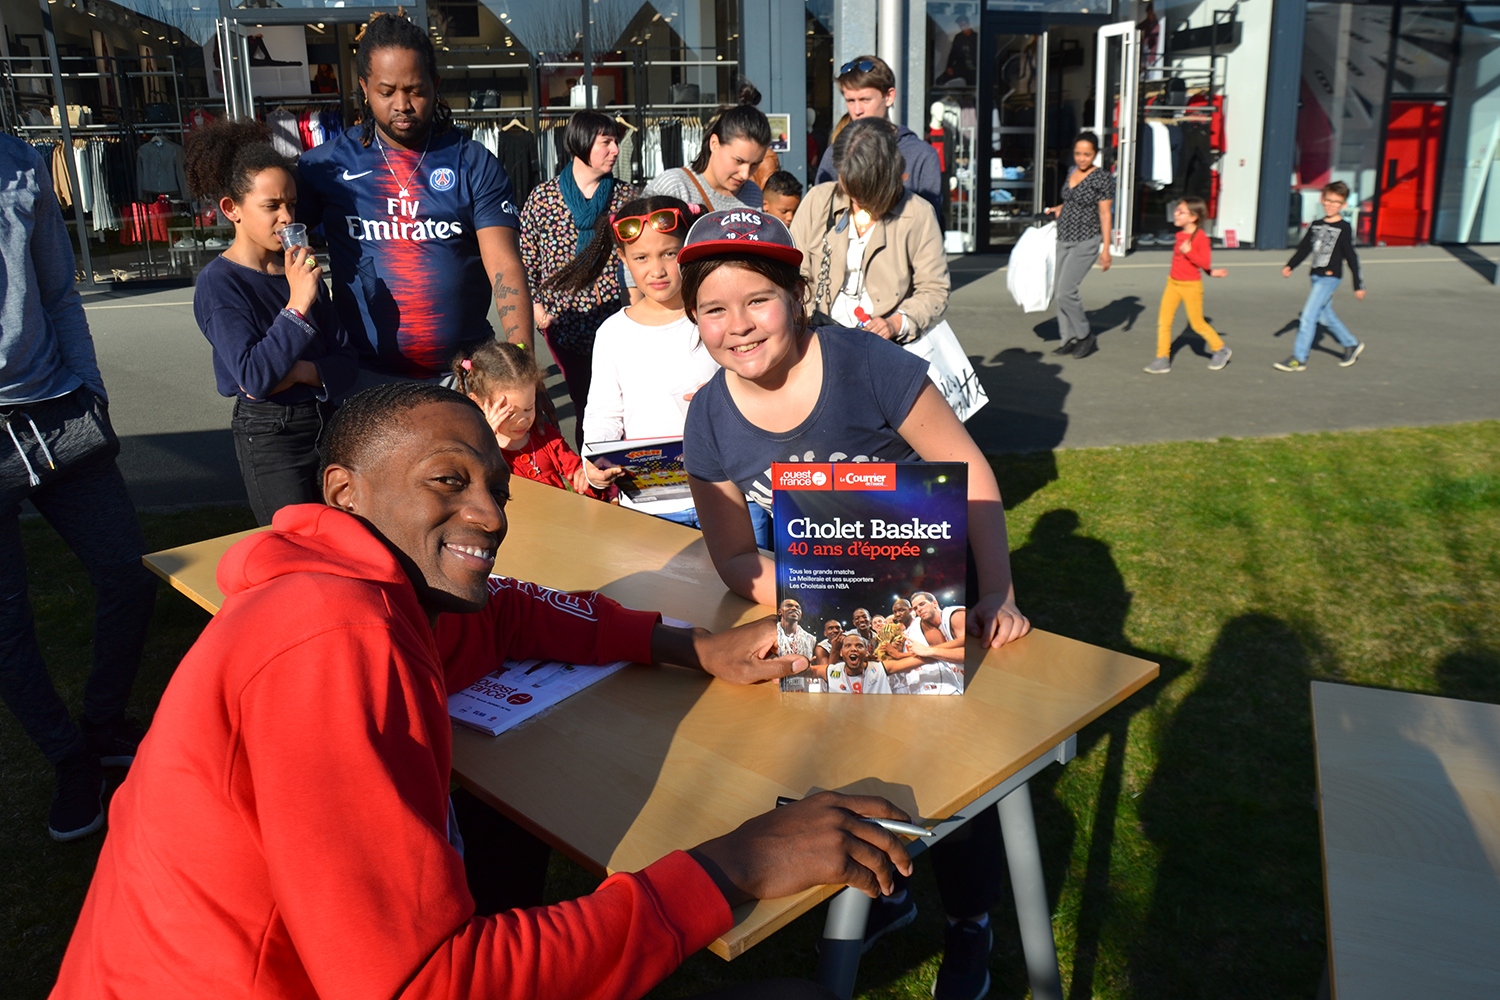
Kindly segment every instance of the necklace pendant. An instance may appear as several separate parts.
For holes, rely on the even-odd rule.
[[[402,187],[399,191],[399,197],[402,199],[406,199],[408,196],[408,188]]]

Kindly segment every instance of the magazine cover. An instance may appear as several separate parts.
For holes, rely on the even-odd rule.
[[[779,655],[805,654],[812,665],[808,671],[781,680],[785,692],[880,694],[963,694],[965,602],[967,587],[967,466],[963,463],[775,463],[772,468]]]
[[[601,469],[624,467],[628,474],[615,481],[632,501],[641,502],[681,498],[690,496],[687,473],[683,464],[682,439],[678,437],[584,443],[582,454]]]

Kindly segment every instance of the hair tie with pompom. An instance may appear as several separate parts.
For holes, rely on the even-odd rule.
[[[690,202],[688,205],[689,213],[696,216],[703,211],[703,206],[696,202]]]
[[[473,365],[472,359],[466,359],[461,360],[461,366],[465,372],[472,371]]]

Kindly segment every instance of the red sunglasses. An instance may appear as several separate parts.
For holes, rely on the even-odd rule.
[[[661,209],[642,215],[625,217],[611,220],[615,235],[622,244],[629,244],[638,239],[647,226],[658,232],[669,233],[676,231],[684,224],[680,209],[674,207]]]

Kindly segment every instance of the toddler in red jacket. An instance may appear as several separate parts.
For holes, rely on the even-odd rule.
[[[607,491],[590,485],[586,472],[589,464],[569,446],[554,423],[536,421],[538,391],[542,386],[542,376],[533,354],[521,346],[491,340],[456,358],[452,367],[460,389],[482,409],[513,475],[605,500]],[[596,478],[604,478],[596,471]]]
[[[1159,310],[1157,356],[1144,370],[1151,374],[1165,374],[1171,371],[1171,350],[1173,321],[1179,304],[1185,307],[1191,328],[1202,337],[1213,352],[1209,365],[1210,370],[1221,370],[1229,362],[1232,352],[1203,316],[1203,272],[1212,277],[1227,277],[1227,269],[1211,269],[1211,239],[1200,227],[1207,214],[1207,208],[1202,199],[1190,196],[1179,201],[1174,210],[1173,221],[1179,229],[1175,242],[1170,272]]]

